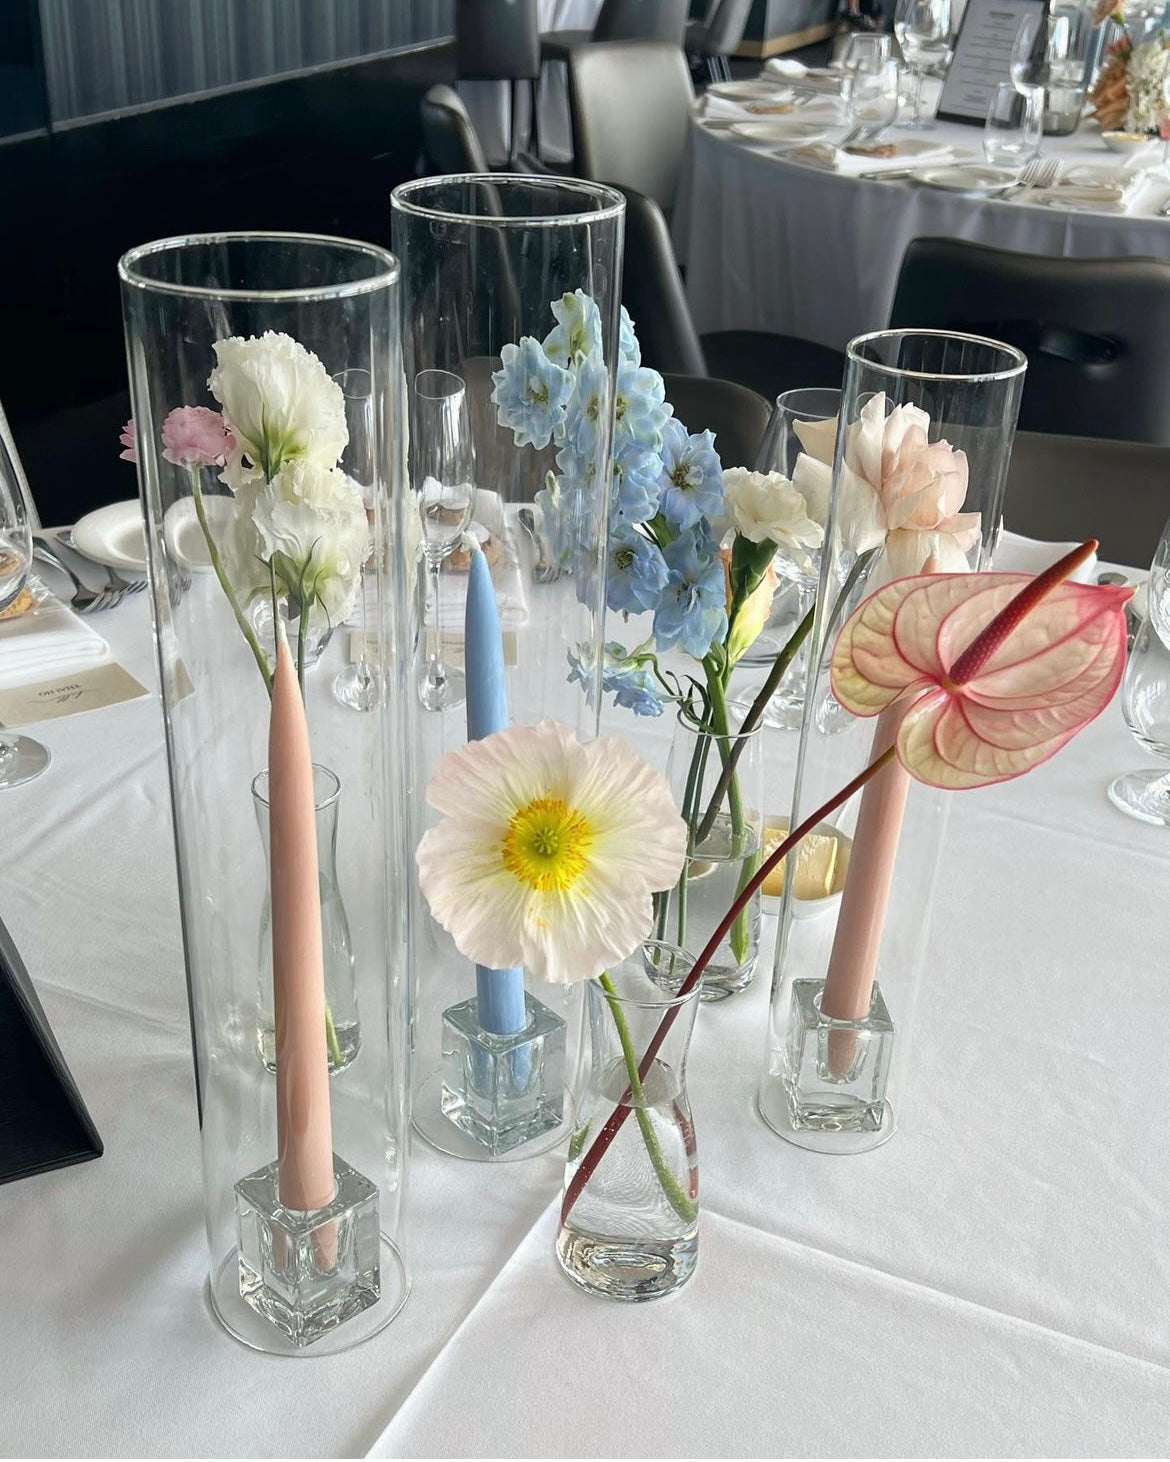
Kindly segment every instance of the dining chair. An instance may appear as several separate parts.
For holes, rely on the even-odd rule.
[[[694,97],[687,60],[679,46],[664,42],[601,42],[573,48],[568,57],[570,113],[576,174],[583,178],[630,187],[652,198],[668,216],[673,206],[687,143],[688,120]]]
[[[567,61],[569,51],[592,41],[605,42],[614,41],[655,40],[671,43],[681,48],[688,21],[688,0],[603,0],[592,30],[558,30],[545,33],[540,37],[543,60]]]
[[[914,239],[905,251],[891,313],[890,326],[958,330],[992,337],[1016,346],[1028,356],[1019,421],[1021,430],[1072,435],[1090,427],[1098,437],[1170,445],[1170,387],[1165,368],[1166,341],[1170,338],[1170,261],[1152,258],[1063,258],[1017,253],[955,238]]]
[[[628,187],[620,187],[626,199],[626,237],[623,279],[623,302],[634,320],[645,363],[658,371],[717,377],[750,388],[770,402],[784,390],[805,386],[840,387],[845,367],[842,353],[802,339],[762,331],[740,330],[713,332],[699,336],[691,316],[665,218],[654,200]]]
[[[1168,446],[1018,430],[1009,467],[1004,505],[1004,522],[1014,532],[1039,539],[1081,541],[1098,538],[1100,556],[1107,561],[1139,567],[1149,564],[1170,511],[1170,450]]]
[[[423,97],[420,106],[424,153],[431,172],[439,174],[487,173],[488,166],[482,145],[463,100],[453,88],[439,84],[431,87]]]
[[[686,53],[701,56],[706,60],[709,81],[731,80],[730,56],[735,53],[742,41],[754,0],[715,0],[714,6],[703,19],[688,22],[684,43]]]
[[[509,85],[510,119],[509,159],[514,162],[519,152],[523,125],[517,81],[528,81],[533,150],[539,153],[537,92],[541,68],[541,47],[539,25],[538,0],[457,0],[455,7],[456,53],[457,74],[460,80],[505,80]]]
[[[770,417],[769,402],[757,393],[732,381],[703,376],[667,373],[664,378],[666,400],[672,405],[676,418],[693,434],[709,429],[715,434],[715,448],[724,467],[754,466]]]

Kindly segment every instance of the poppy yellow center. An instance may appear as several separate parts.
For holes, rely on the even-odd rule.
[[[539,892],[563,891],[571,887],[585,871],[594,835],[587,820],[577,811],[558,798],[538,798],[517,811],[510,820],[502,846],[502,856],[505,867],[518,879]]]

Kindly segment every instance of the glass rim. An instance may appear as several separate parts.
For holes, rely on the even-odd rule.
[[[401,266],[393,254],[377,245],[338,236],[284,231],[254,230],[228,231],[170,236],[131,248],[120,257],[117,268],[120,280],[129,287],[175,295],[221,300],[320,301],[349,298],[377,291],[397,283]],[[378,269],[368,277],[327,286],[311,285],[277,289],[265,289],[189,284],[147,277],[139,267],[144,260],[184,249],[234,243],[294,243],[324,246],[366,256]]]
[[[675,715],[677,724],[687,729],[696,736],[722,737],[730,741],[740,740],[746,741],[760,734],[765,728],[762,717],[750,730],[745,731],[740,727],[723,732],[714,727],[698,724],[690,715],[685,705],[678,705]],[[644,941],[648,943],[659,943],[662,941]]]
[[[460,173],[409,180],[396,186],[391,193],[391,208],[405,215],[470,225],[489,225],[502,228],[539,228],[609,221],[623,216],[626,206],[623,194],[610,186],[588,180],[556,175],[501,173]],[[517,192],[521,188],[530,192],[561,189],[600,201],[603,206],[587,210],[566,211],[545,215],[500,216],[466,212],[426,205],[415,201],[414,196],[443,185],[478,184],[494,186],[501,193]]]
[[[428,367],[416,373],[412,385],[416,396],[423,400],[439,402],[453,401],[458,397],[466,394],[466,380],[456,372],[436,367]],[[450,390],[432,392],[420,388],[420,383],[425,377],[445,379],[453,383]]]
[[[338,800],[342,786],[340,775],[327,766],[315,761],[311,763],[314,776],[314,808],[316,812],[325,810]],[[268,790],[270,771],[266,766],[252,778],[251,786],[252,796],[266,808],[270,805]],[[322,783],[322,795],[318,799],[317,790],[318,775]]]
[[[1006,381],[1023,374],[1027,367],[1027,357],[1016,347],[993,338],[964,332],[907,327],[874,331],[851,338],[846,347],[846,361],[896,376],[927,381],[979,382]],[[945,339],[989,347],[1013,362],[1003,368],[972,372],[915,370],[873,360],[860,353],[863,347],[874,341],[895,338]]]
[[[642,941],[626,960],[617,962],[618,967],[643,955],[643,961],[634,972],[662,994],[660,999],[647,995],[624,994],[618,987],[612,997],[600,984],[599,978],[595,983],[604,999],[615,998],[624,1005],[647,1010],[666,1010],[686,1006],[702,989],[704,981],[701,977],[687,994],[671,993],[667,986],[659,984],[645,967],[644,953],[647,949],[666,950],[677,956],[678,963],[685,966],[679,984],[688,978],[695,963],[695,958],[680,946],[664,940],[647,939]],[[611,966],[605,973],[617,984],[620,972],[615,980],[615,967]]]
[[[842,394],[843,387],[811,386],[790,388],[777,394],[773,403],[773,410],[783,410],[791,412],[801,408],[788,405],[790,398],[814,395],[823,395],[832,394],[837,396],[839,401]]]

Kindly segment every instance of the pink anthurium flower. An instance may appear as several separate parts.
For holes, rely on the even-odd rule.
[[[831,662],[832,689],[843,707],[860,716],[874,716],[898,700],[904,705],[896,741],[897,758],[916,780],[947,789],[973,788],[1017,777],[1049,758],[1106,707],[1120,683],[1126,656],[1124,606],[1133,591],[1126,587],[1077,585],[1066,578],[1097,546],[1085,545],[1035,579],[1023,574],[938,574],[899,579],[878,590],[855,611],[840,633]]]

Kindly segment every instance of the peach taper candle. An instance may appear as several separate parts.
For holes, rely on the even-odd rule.
[[[323,1208],[334,1199],[334,1186],[324,972],[313,769],[308,726],[294,663],[281,625],[278,633],[269,736],[269,799],[279,1187],[280,1202],[289,1209],[307,1211]]]

